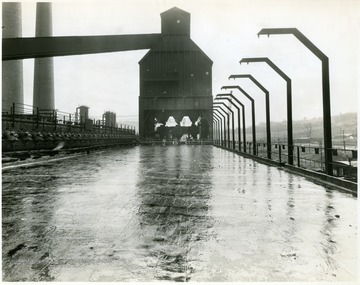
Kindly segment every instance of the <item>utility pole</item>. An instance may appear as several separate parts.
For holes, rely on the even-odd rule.
[[[286,34],[292,34],[303,44],[316,56],[320,59],[322,67],[322,76],[323,118],[324,145],[325,153],[325,166],[326,174],[333,175],[332,154],[331,116],[330,99],[330,90],[329,67],[329,61],[328,57],[307,38],[300,31],[295,28],[267,28],[261,30],[258,34],[258,36],[263,35]]]

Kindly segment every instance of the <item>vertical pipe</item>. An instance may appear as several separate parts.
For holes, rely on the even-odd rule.
[[[281,160],[281,147],[282,147],[279,143],[278,148],[279,146],[279,163],[280,165],[282,161]]]
[[[220,145],[221,137],[221,122],[219,119],[217,122],[217,131],[218,129],[217,136],[217,145]]]
[[[293,165],[293,129],[292,124],[293,126],[292,117],[292,86],[290,78],[288,81],[287,79],[287,123],[288,143],[288,161],[289,165]]]
[[[236,147],[235,146],[235,134],[234,119],[234,113],[232,113],[232,127],[233,125],[232,132],[233,145],[233,149],[234,151]]]
[[[215,128],[216,128],[215,140],[215,144],[218,144],[220,135],[219,131],[220,133],[219,125],[219,121],[220,120],[216,119],[216,124]]]
[[[323,121],[324,137],[325,159],[325,166],[326,174],[333,175],[332,152],[332,148],[331,117],[330,94],[329,71],[329,61],[327,57],[322,57],[322,77],[323,99]]]
[[[222,147],[223,135],[223,130],[221,122],[221,120],[219,121],[220,131],[220,140],[219,145],[221,145]]]
[[[15,124],[15,103],[12,103],[11,111],[12,115],[12,128],[14,128]]]
[[[298,145],[297,147],[297,162],[299,168],[300,166],[300,149]]]
[[[242,113],[243,125],[243,138],[244,148],[243,146],[244,150],[244,153],[246,153],[246,133],[245,118],[245,107],[243,106],[242,105],[243,109],[242,107],[243,111]]]
[[[222,121],[223,117],[225,119],[220,113],[221,112],[217,111],[217,114],[213,114],[218,118],[219,122],[219,131],[220,129],[219,136],[219,140],[220,138],[219,145],[222,146],[223,146],[223,136]]]
[[[227,123],[228,133],[228,142],[227,146],[228,148],[232,147],[230,145],[230,114],[228,113]]]
[[[223,126],[224,132],[224,136],[223,137],[224,141],[223,146],[226,147],[227,138],[226,131],[226,117],[224,116]]]
[[[213,139],[215,142],[215,146],[217,143],[217,142],[219,134],[219,130],[218,125],[219,121],[218,119],[214,117],[214,121],[213,134]]]
[[[267,144],[267,158],[270,159],[271,159],[271,138],[270,121],[270,109],[269,96],[269,92],[267,92],[265,93],[266,99],[266,126]]]
[[[215,131],[216,126],[215,128],[216,123],[214,118],[212,123],[213,127],[213,135],[212,139],[214,142],[216,134]]]
[[[37,130],[39,127],[39,118],[40,120],[39,112],[39,108],[36,108],[36,113],[37,123],[36,127],[37,125]]]
[[[240,108],[237,109],[238,113],[238,145],[239,143],[238,148],[240,152],[241,150],[241,134],[240,119]]]
[[[216,133],[214,128],[213,134],[216,134],[214,135],[215,139],[215,145],[217,145],[218,137],[220,136],[219,131],[219,119],[216,115],[216,114],[213,113],[213,117],[215,121],[215,123]]]
[[[323,166],[322,159],[323,155],[322,154],[322,143],[320,140],[320,145],[319,149],[320,155],[320,169],[323,170]]]
[[[256,155],[256,128],[255,123],[256,125],[255,120],[255,104],[254,100],[251,100],[252,112],[252,134],[254,147],[253,148],[253,155]]]
[[[55,110],[53,110],[54,117],[54,121],[55,125],[54,126],[54,130],[58,129],[57,128],[57,114]]]

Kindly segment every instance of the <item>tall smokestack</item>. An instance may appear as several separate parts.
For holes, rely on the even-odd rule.
[[[9,112],[14,102],[16,105],[15,109],[16,113],[23,113],[22,104],[24,103],[23,88],[23,65],[22,60],[13,60],[9,61],[2,61],[2,112]],[[3,38],[9,38],[22,37],[21,16],[21,3],[7,2],[2,4],[2,24]]]
[[[55,109],[54,90],[54,81],[53,62],[53,58],[39,58],[35,60],[34,75],[34,85],[33,104],[34,108],[38,107],[40,109]],[[52,37],[52,4],[47,2],[38,2],[36,8],[36,37]]]

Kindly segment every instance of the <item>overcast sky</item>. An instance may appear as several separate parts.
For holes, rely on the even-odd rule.
[[[128,1],[53,1],[53,36],[160,33],[160,13],[175,6],[191,13],[191,38],[213,61],[213,95],[223,92],[221,86],[231,84],[239,85],[255,98],[257,123],[265,121],[265,102],[263,93],[247,79],[228,80],[228,75],[250,73],[270,91],[271,121],[281,121],[286,119],[286,85],[284,80],[268,66],[263,63],[239,64],[240,59],[246,57],[268,57],[292,79],[293,97],[293,120],[322,116],[321,61],[292,35],[262,36],[258,39],[257,34],[262,28],[297,28],[330,58],[330,86],[332,115],[358,111],[357,95],[359,91],[360,11],[360,0],[288,0],[284,1],[268,0],[130,0]],[[61,111],[72,112],[81,104],[90,106],[90,117],[100,117],[104,111],[116,111],[118,121],[136,120],[138,113],[139,79],[139,68],[138,63],[148,50],[91,55],[59,57],[54,59],[55,87],[55,107]],[[22,7],[24,37],[33,37],[35,33],[35,1],[24,1]],[[32,104],[33,77],[33,59],[24,60],[24,79],[25,103]],[[233,92],[249,106],[248,100],[238,91]],[[246,122],[250,123],[250,111]]]

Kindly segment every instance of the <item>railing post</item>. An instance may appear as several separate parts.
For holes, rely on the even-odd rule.
[[[299,168],[300,166],[300,148],[301,147],[297,146],[297,162]]]
[[[13,102],[11,110],[12,118],[12,128],[14,128],[15,122],[15,103]]]
[[[53,110],[54,124],[55,122],[54,127],[55,132],[57,129],[57,114],[55,110]]]
[[[36,110],[36,114],[37,122],[36,127],[37,125],[37,131],[39,128],[39,118],[40,120],[39,115],[39,109],[37,106]]]
[[[320,155],[320,166],[322,172],[323,169],[323,164],[322,160],[323,156],[322,147],[322,143],[320,140],[320,145],[319,149]],[[326,161],[325,163],[325,168],[326,166]],[[326,149],[325,152],[326,154]]]
[[[281,164],[281,147],[282,147],[279,143],[278,148],[279,146],[279,164]]]

